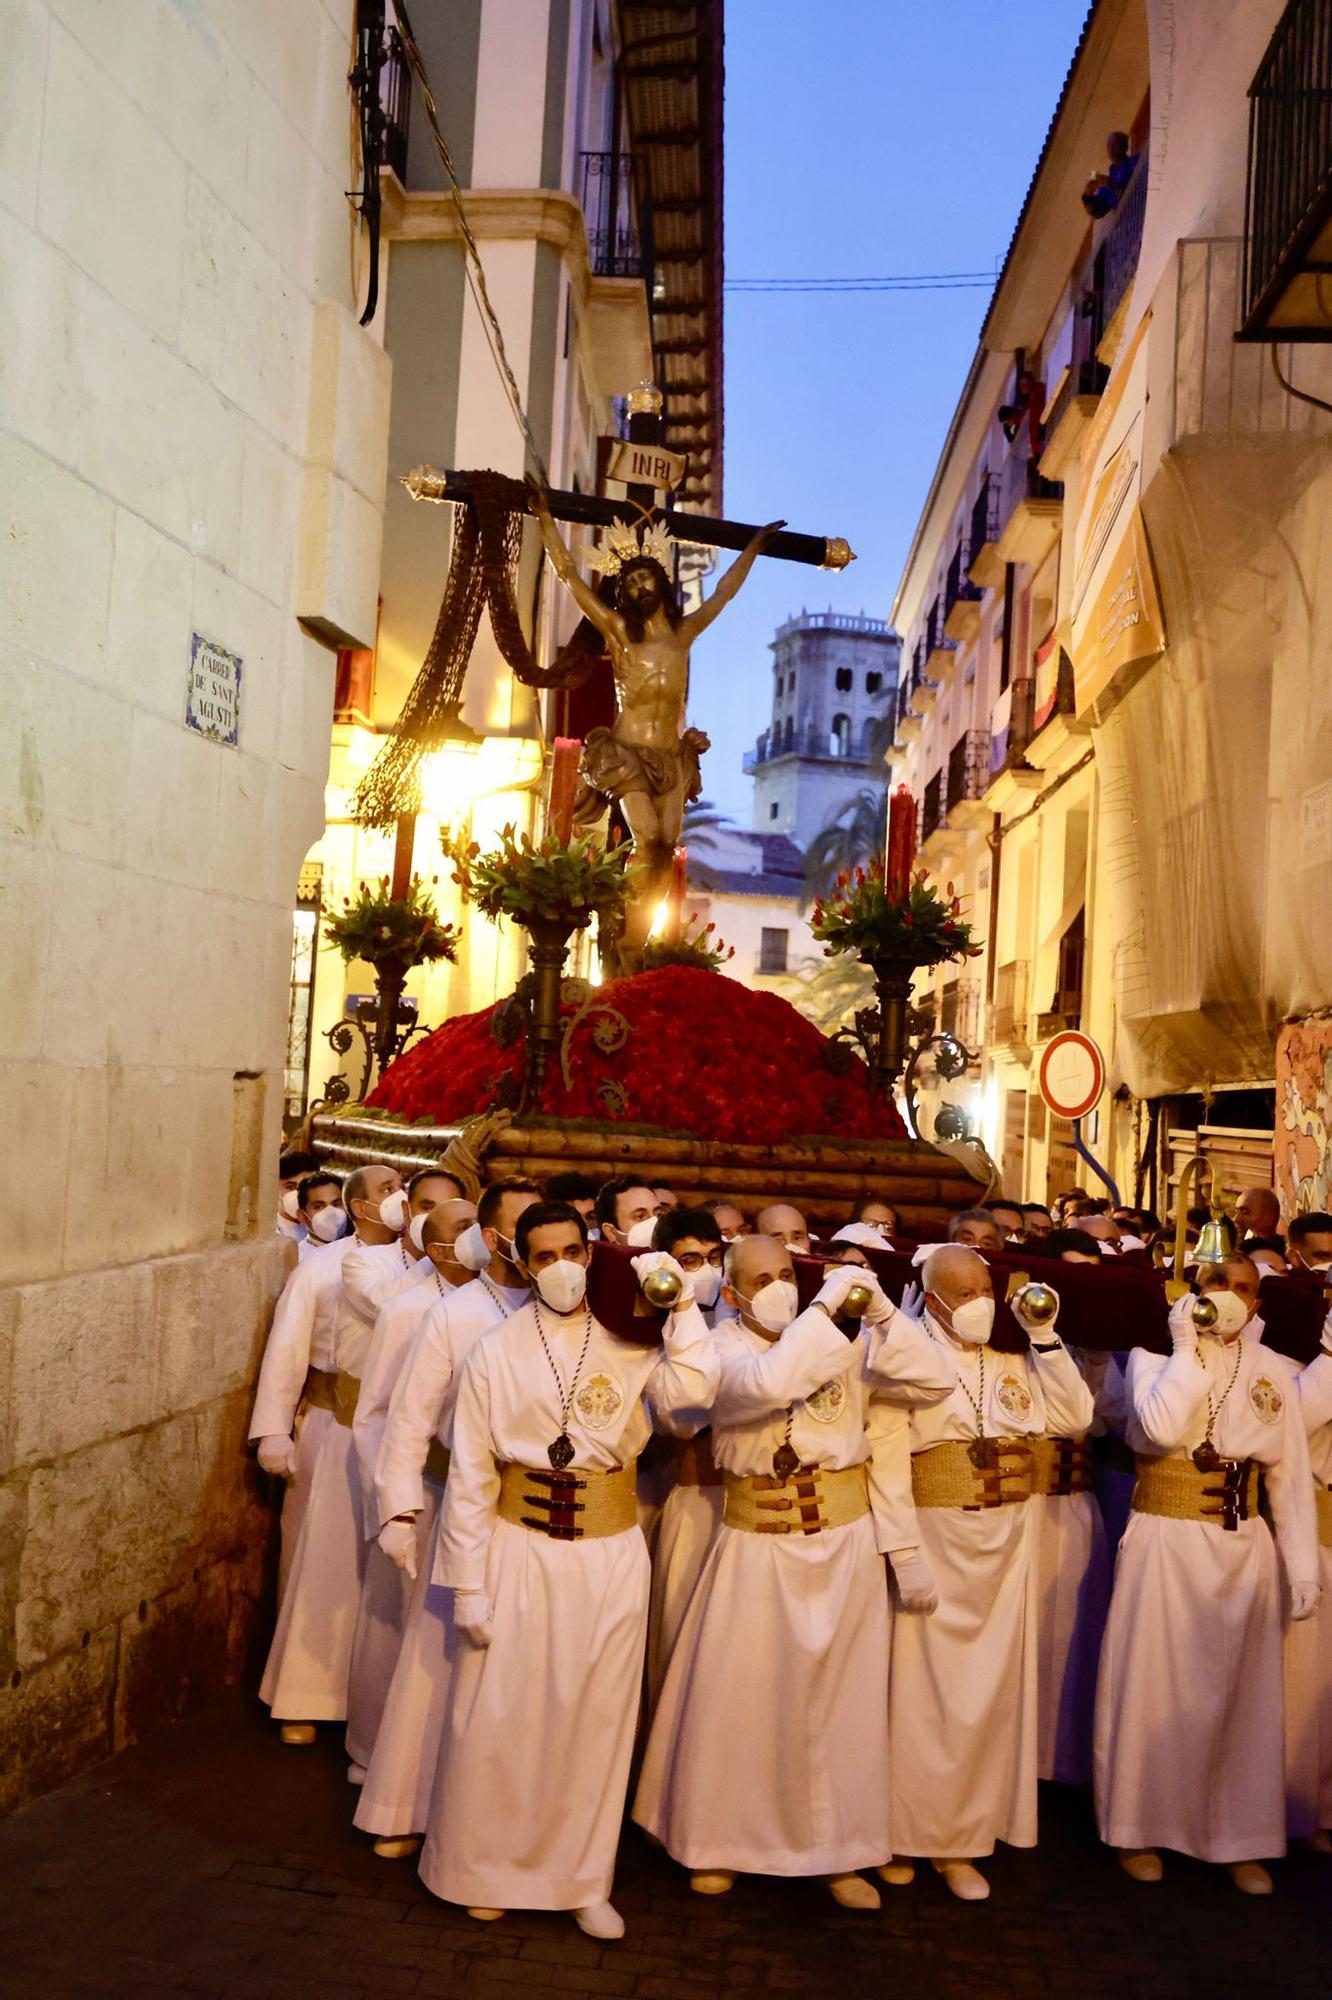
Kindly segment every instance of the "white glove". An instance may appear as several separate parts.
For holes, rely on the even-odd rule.
[[[455,1589],[453,1593],[453,1621],[455,1626],[473,1646],[487,1648],[493,1639],[493,1610],[488,1593],[482,1589],[464,1591]]]
[[[1184,1293],[1171,1307],[1169,1315],[1169,1328],[1173,1352],[1196,1352],[1198,1341],[1198,1330],[1193,1318],[1193,1310],[1197,1300],[1192,1293]]]
[[[660,1269],[668,1269],[680,1279],[682,1288],[674,1310],[682,1309],[693,1302],[695,1296],[691,1277],[669,1252],[653,1250],[644,1252],[631,1260],[634,1271],[640,1285],[650,1272]]]
[[[1053,1316],[1038,1324],[1030,1320],[1023,1311],[1016,1297],[1008,1302],[1014,1318],[1020,1328],[1030,1339],[1038,1344],[1052,1342],[1055,1336],[1055,1328],[1058,1317],[1058,1305]]]
[[[865,1267],[844,1264],[829,1271],[813,1302],[825,1308],[829,1315],[834,1317],[842,1311],[848,1294],[855,1287],[863,1287],[876,1294],[886,1309],[889,1305],[879,1288],[872,1272]],[[868,1312],[873,1312],[875,1303],[873,1298]]]
[[[1289,1614],[1292,1622],[1301,1622],[1314,1614],[1318,1608],[1321,1596],[1321,1584],[1316,1581],[1299,1582],[1291,1581],[1289,1587]]]
[[[413,1581],[417,1576],[417,1538],[415,1521],[395,1518],[385,1523],[376,1538],[383,1553]]]
[[[289,1482],[295,1479],[297,1471],[297,1449],[294,1439],[289,1435],[273,1435],[260,1438],[257,1448],[257,1459],[261,1469],[272,1476],[284,1479]]]
[[[939,1600],[937,1587],[931,1570],[916,1548],[894,1551],[889,1559],[897,1586],[900,1608],[906,1612],[928,1615],[937,1608]]]

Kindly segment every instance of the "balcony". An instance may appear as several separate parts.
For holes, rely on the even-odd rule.
[[[1186,440],[1227,442],[1237,435],[1262,439],[1271,450],[1286,445],[1297,453],[1311,438],[1332,432],[1332,419],[1325,410],[1287,392],[1273,367],[1273,357],[1286,381],[1297,372],[1301,388],[1325,401],[1332,397],[1332,348],[1302,348],[1297,363],[1293,345],[1284,343],[1265,353],[1258,345],[1238,342],[1234,336],[1244,280],[1244,245],[1239,238],[1183,239],[1177,246],[1175,272],[1168,272],[1154,302],[1166,316],[1165,300],[1173,290],[1174,349],[1171,390],[1171,439],[1176,446]]]
[[[965,830],[983,825],[989,816],[983,801],[989,782],[990,735],[987,730],[969,730],[960,735],[949,754],[945,803],[948,824],[956,830]]]
[[[1000,565],[1025,563],[1034,566],[1043,561],[1059,534],[1063,510],[1063,485],[1043,476],[1038,461],[1012,453],[1005,465],[1000,515],[1001,523],[996,552]]]
[[[987,1038],[990,1045],[1006,1049],[1015,1054],[1025,1055],[1029,1049],[1028,990],[1028,963],[1024,961],[1010,961],[997,968],[994,999],[990,1006]]]
[[[1332,0],[1294,0],[1285,8],[1249,90],[1250,111],[1242,297],[1243,319],[1239,340],[1332,340],[1332,327],[1325,308],[1326,278],[1332,257]]]
[[[583,177],[582,202],[586,223],[592,276],[599,278],[637,279],[643,282],[651,293],[653,274],[653,235],[650,184],[646,160],[629,152],[586,152],[582,155]]]
[[[937,770],[926,784],[921,800],[919,832],[919,847],[921,859],[928,864],[936,864],[947,844],[947,830],[943,822],[943,773]]]
[[[1049,371],[1056,379],[1043,416],[1046,437],[1040,460],[1042,473],[1049,479],[1060,475],[1074,460],[1108,379],[1109,369],[1095,356],[1100,326],[1099,299],[1090,291],[1072,308],[1050,357]]]
[[[987,471],[982,477],[982,483],[972,509],[968,542],[968,575],[971,582],[982,589],[997,587],[1003,583],[1004,564],[998,553],[1000,526],[1000,485],[994,473]]]
[[[951,1034],[969,1050],[974,1050],[980,1038],[983,1006],[981,984],[975,978],[954,978],[945,981],[941,992],[938,1025],[939,1032]]]
[[[980,620],[981,588],[967,578],[963,563],[963,542],[959,540],[948,567],[944,591],[944,633],[949,640],[960,646],[973,642],[978,635]]]
[[[1097,357],[1108,366],[1112,364],[1121,341],[1127,298],[1136,272],[1143,231],[1148,188],[1148,154],[1145,148],[1115,210],[1095,226],[1092,274],[1092,288],[1098,303],[1099,335],[1096,345]]]
[[[927,618],[925,640],[924,673],[943,688],[951,682],[955,664],[956,642],[945,636],[942,598],[936,597],[930,608]]]
[[[809,727],[800,730],[776,727],[760,736],[754,749],[743,753],[742,768],[747,773],[752,773],[766,765],[788,757],[845,765],[855,768],[868,768],[868,759],[863,745],[858,749],[848,736]]]
[[[379,95],[385,121],[381,149],[381,163],[390,168],[404,186],[407,182],[407,164],[411,100],[411,73],[398,29],[389,28],[387,38],[387,58],[380,74]]]
[[[1032,734],[1035,682],[1029,678],[1016,680],[997,699],[991,713],[989,768],[990,774],[983,798],[986,812],[1001,812],[1021,794],[1038,789],[1044,782],[1042,773],[1029,763],[1025,753]]]

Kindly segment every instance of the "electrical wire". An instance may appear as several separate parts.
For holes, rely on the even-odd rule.
[[[899,292],[992,288],[996,280],[994,272],[947,272],[930,274],[900,274],[877,277],[809,277],[731,278],[724,281],[725,290],[744,294],[767,293],[822,293],[836,295],[844,293]]]
[[[440,123],[430,83],[403,0],[395,0],[395,14],[402,46],[419,85],[423,105],[445,175],[463,243],[466,276],[500,380],[543,487],[550,489],[549,471],[524,406],[519,386],[507,353],[502,331],[488,292],[485,274],[476,240],[467,217],[462,191]]]

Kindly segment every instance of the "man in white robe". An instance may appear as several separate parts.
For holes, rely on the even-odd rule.
[[[1332,1316],[1324,1324],[1320,1353],[1298,1374],[1296,1391],[1308,1443],[1316,1511],[1321,1594],[1315,1616],[1287,1624],[1285,1647],[1287,1819],[1289,1835],[1324,1853],[1332,1853],[1332,1652]]]
[[[899,1858],[883,1875],[893,1883],[911,1880],[913,1856],[929,1857],[951,1891],[965,1901],[985,1899],[990,1885],[973,1863],[993,1852],[996,1841],[1034,1847],[1037,1837],[1037,1641],[1035,1536],[1029,1440],[1044,1433],[1081,1439],[1093,1418],[1092,1396],[1052,1325],[1031,1330],[1028,1353],[998,1353],[988,1346],[995,1314],[989,1267],[974,1250],[951,1244],[932,1251],[923,1265],[926,1328],[957,1369],[957,1387],[944,1401],[910,1413],[911,1484],[921,1552],[937,1586],[939,1605],[931,1618],[897,1619],[893,1628],[890,1721],[893,1838]]]
[[[657,1413],[709,1408],[719,1379],[715,1350],[687,1279],[666,1253],[648,1252],[634,1260],[639,1277],[662,1263],[674,1269],[682,1285],[658,1346],[631,1345],[595,1320],[586,1301],[587,1225],[564,1205],[541,1203],[526,1210],[517,1223],[517,1252],[535,1290],[532,1303],[480,1339],[465,1365],[454,1411],[451,1461],[442,1512],[436,1578],[452,1590],[454,1627],[463,1643],[452,1674],[421,1875],[433,1893],[489,1918],[509,1907],[571,1910],[589,1936],[619,1938],[625,1926],[609,1901],[640,1695],[648,1607],[649,1559],[637,1519],[634,1467]]]
[[[317,1245],[291,1272],[276,1308],[261,1366],[249,1436],[257,1446],[258,1462],[267,1473],[286,1482],[282,1502],[278,1600],[282,1600],[299,1538],[315,1464],[326,1431],[333,1425],[334,1331],[340,1295],[342,1262],[354,1239],[345,1237]],[[314,1740],[312,1731],[292,1740]]]
[[[1182,1296],[1170,1310],[1171,1356],[1133,1350],[1127,1368],[1128,1440],[1138,1459],[1133,1511],[1121,1542],[1102,1656],[1095,1722],[1095,1791],[1099,1831],[1135,1881],[1159,1881],[1162,1846],[1228,1867],[1236,1886],[1250,1895],[1271,1893],[1271,1877],[1262,1860],[1285,1853],[1281,1593],[1276,1546],[1257,1505],[1260,1465],[1284,1565],[1292,1621],[1313,1615],[1319,1598],[1315,1505],[1304,1422],[1290,1373],[1256,1340],[1242,1338],[1257,1298],[1258,1273],[1242,1255],[1201,1269],[1198,1281],[1220,1314],[1214,1331],[1198,1333],[1191,1296]]]
[[[450,1669],[458,1647],[451,1623],[451,1594],[434,1580],[439,1511],[446,1477],[453,1406],[463,1362],[481,1335],[527,1303],[531,1293],[514,1266],[513,1234],[520,1214],[540,1198],[534,1183],[513,1179],[492,1183],[481,1195],[475,1222],[454,1245],[454,1254],[465,1262],[468,1282],[429,1302],[425,1317],[392,1382],[375,1463],[374,1494],[367,1517],[374,1520],[379,1554],[411,1584],[404,1630],[355,1818],[356,1826],[375,1835],[375,1852],[388,1860],[416,1852],[426,1826]],[[361,1396],[382,1400],[383,1388],[367,1376]],[[428,1243],[439,1212],[427,1224]]]
[[[297,1214],[303,1233],[298,1245],[298,1261],[303,1261],[326,1244],[344,1238],[347,1232],[347,1221],[343,1201],[341,1181],[336,1175],[319,1171],[306,1176],[299,1185]]]
[[[890,1610],[883,1556],[916,1557],[894,1532],[901,1517],[894,1499],[880,1519],[873,1455],[885,1398],[903,1408],[944,1399],[957,1379],[952,1364],[910,1317],[891,1307],[870,1273],[850,1266],[831,1271],[811,1308],[800,1314],[791,1255],[778,1240],[756,1234],[730,1246],[726,1288],[739,1316],[714,1333],[722,1371],[712,1416],[713,1453],[725,1479],[725,1515],[683,1622],[653,1719],[633,1817],[688,1869],[699,1894],[725,1893],[739,1871],[791,1876],[821,1875],[844,1908],[877,1909],[879,1893],[855,1871],[888,1863],[894,1847],[889,1820],[888,1678]],[[870,1295],[863,1323],[852,1339],[836,1318],[857,1286]]]
[[[398,1238],[408,1216],[401,1178],[391,1167],[370,1166],[351,1173],[343,1192],[356,1235],[328,1248],[339,1255],[331,1357],[331,1406],[311,1461],[307,1501],[278,1613],[274,1636],[260,1685],[260,1697],[284,1726],[284,1742],[313,1742],[313,1722],[346,1720],[349,1670],[364,1567],[359,1484],[354,1459],[351,1427],[359,1385],[359,1365],[369,1328],[364,1305],[349,1313],[345,1290],[352,1269],[365,1276],[415,1272],[415,1260],[403,1252]],[[317,1256],[305,1268],[313,1271],[321,1265]]]
[[[352,1432],[361,1485],[365,1567],[349,1675],[347,1751],[353,1767],[368,1768],[402,1639],[411,1582],[405,1570],[384,1554],[377,1541],[381,1526],[373,1488],[377,1458],[391,1396],[410,1346],[428,1312],[458,1284],[471,1282],[474,1273],[453,1259],[457,1236],[476,1222],[476,1205],[464,1200],[444,1199],[412,1220],[411,1231],[419,1218],[424,1256],[418,1270],[429,1264],[429,1275],[393,1294],[378,1311],[363,1367]]]

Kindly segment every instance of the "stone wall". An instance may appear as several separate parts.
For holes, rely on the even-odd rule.
[[[291,1259],[291,1246],[267,1238],[218,1251],[100,1270],[66,1280],[9,1288],[0,1300],[0,1811],[183,1712],[209,1691],[238,1680],[257,1639],[274,1502],[245,1445],[254,1376],[271,1312]]]
[[[0,79],[0,746],[0,1081],[10,1173],[0,1248],[0,1434],[0,1771],[8,1799],[48,1784],[236,1674],[249,1638],[271,1522],[243,1441],[253,1368],[285,1262],[272,1232],[295,889],[302,860],[322,831],[337,646],[374,644],[386,465],[389,363],[375,336],[356,325],[366,263],[345,196],[359,181],[346,79],[353,51],[354,0],[189,0],[94,8],[78,0],[12,0]],[[238,741],[220,742],[185,723],[193,634],[242,658]]]

